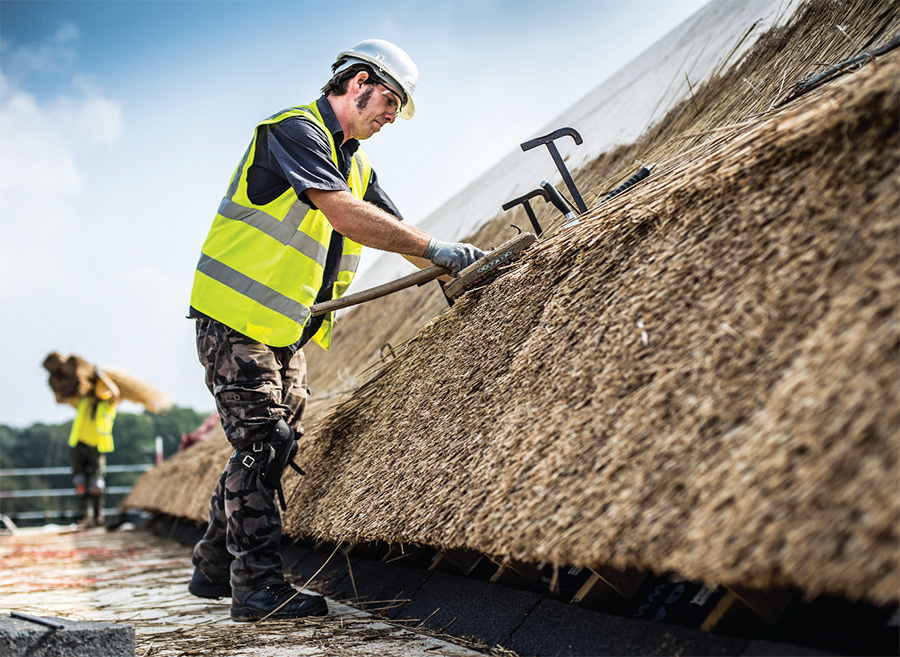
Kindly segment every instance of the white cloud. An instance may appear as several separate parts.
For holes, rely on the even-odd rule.
[[[118,102],[105,98],[82,81],[76,81],[73,95],[62,95],[47,103],[41,105],[34,96],[25,92],[0,71],[0,140],[4,144],[0,164],[0,198],[8,212],[10,197],[20,197],[43,193],[57,194],[82,191],[82,178],[77,162],[84,151],[98,145],[114,144],[122,129],[122,107]]]
[[[3,211],[4,233],[14,226],[26,224],[33,233],[36,219],[48,230],[65,224],[74,196],[82,192],[85,182],[78,164],[89,148],[115,143],[121,130],[123,112],[119,103],[105,97],[80,74],[72,77],[70,88],[48,100],[40,100],[27,90],[31,79],[44,74],[67,70],[76,59],[80,33],[75,25],[67,22],[46,38],[37,42],[20,45],[2,41],[3,60],[0,75],[0,143],[4,144],[0,156],[0,207]]]
[[[79,353],[92,347],[91,338],[97,331],[91,312],[97,304],[97,279],[92,274],[96,257],[91,248],[97,237],[87,232],[91,225],[85,195],[92,186],[89,165],[98,152],[115,144],[122,130],[122,105],[69,71],[77,53],[78,30],[67,25],[38,44],[13,47],[4,41],[0,89],[0,292],[0,326],[5,346],[0,353],[0,365],[18,375],[2,386],[2,421],[20,423],[33,418],[32,402],[45,407],[41,415],[53,419],[58,410],[47,392],[41,362],[49,350],[69,350]],[[47,72],[56,75],[55,92],[36,95]],[[63,87],[58,86],[61,73]]]
[[[76,80],[71,93],[42,103],[0,71],[0,142],[3,146],[0,156],[0,208],[2,227],[0,243],[0,280],[8,281],[27,270],[35,283],[58,280],[63,262],[53,253],[59,245],[67,243],[76,224],[79,201],[85,188],[85,179],[79,163],[97,147],[113,144],[121,133],[122,109],[118,102],[104,97],[80,80]],[[21,294],[18,286],[2,285],[3,300]]]
[[[23,287],[13,283],[24,272],[28,272],[33,283],[52,281],[60,275],[59,260],[53,253],[62,233],[72,222],[72,202],[82,188],[83,182],[74,153],[51,120],[47,109],[40,107],[35,98],[17,88],[0,73],[0,142],[3,146],[0,156],[0,221],[3,227],[0,242],[0,290],[4,301],[21,298],[27,293]]]
[[[59,27],[55,32],[36,43],[32,43],[25,45],[16,45],[6,42],[2,43],[2,49],[4,68],[8,74],[20,79],[36,73],[48,73],[60,71],[76,60],[78,43],[80,39],[80,31],[76,25],[68,23]]]
[[[80,191],[82,180],[77,168],[75,155],[60,125],[57,121],[52,107],[41,107],[34,96],[23,91],[0,72],[0,88],[3,92],[0,101],[0,140],[4,145],[0,159],[0,201],[8,217],[11,210],[10,203],[45,193],[66,193]]]
[[[105,98],[87,82],[85,78],[79,76],[74,79],[74,85],[77,95],[60,97],[49,109],[58,120],[71,145],[76,148],[115,144],[122,130],[123,109],[119,102]]]

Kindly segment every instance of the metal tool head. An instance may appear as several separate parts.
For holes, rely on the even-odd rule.
[[[444,292],[451,299],[459,298],[467,291],[479,286],[488,284],[501,273],[501,268],[518,259],[523,251],[533,244],[537,237],[532,233],[522,233],[489,252],[475,263],[460,271],[458,276],[444,286]]]

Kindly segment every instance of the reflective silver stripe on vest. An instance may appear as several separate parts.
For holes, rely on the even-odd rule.
[[[260,210],[245,207],[224,198],[218,209],[218,213],[226,218],[243,222],[265,233],[287,246],[291,247],[324,267],[328,249],[298,229],[309,208],[301,202],[294,204],[283,221],[280,221],[273,216]]]
[[[352,254],[344,254],[341,258],[339,269],[342,271],[356,272],[360,261],[360,256]]]
[[[305,306],[270,288],[258,282],[230,267],[202,253],[196,270],[237,292],[250,298],[267,308],[303,324],[309,316],[309,311]]]

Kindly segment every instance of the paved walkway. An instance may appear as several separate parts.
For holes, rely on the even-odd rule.
[[[324,656],[430,657],[463,657],[483,655],[515,655],[507,651],[474,645],[467,647],[454,637],[438,636],[411,624],[385,620],[341,603],[329,600],[330,614],[324,618],[258,623],[233,623],[229,618],[229,600],[205,600],[191,596],[185,588],[192,571],[189,547],[126,525],[114,532],[99,528],[81,531],[56,526],[23,530],[0,537],[0,616],[14,610],[35,616],[131,624],[135,627],[137,656],[227,655],[235,657]]]

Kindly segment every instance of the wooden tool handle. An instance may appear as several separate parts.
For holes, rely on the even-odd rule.
[[[312,317],[336,310],[360,304],[401,290],[412,286],[426,283],[450,272],[447,268],[435,265],[418,271],[399,279],[365,290],[330,301],[314,304],[310,309]]]

